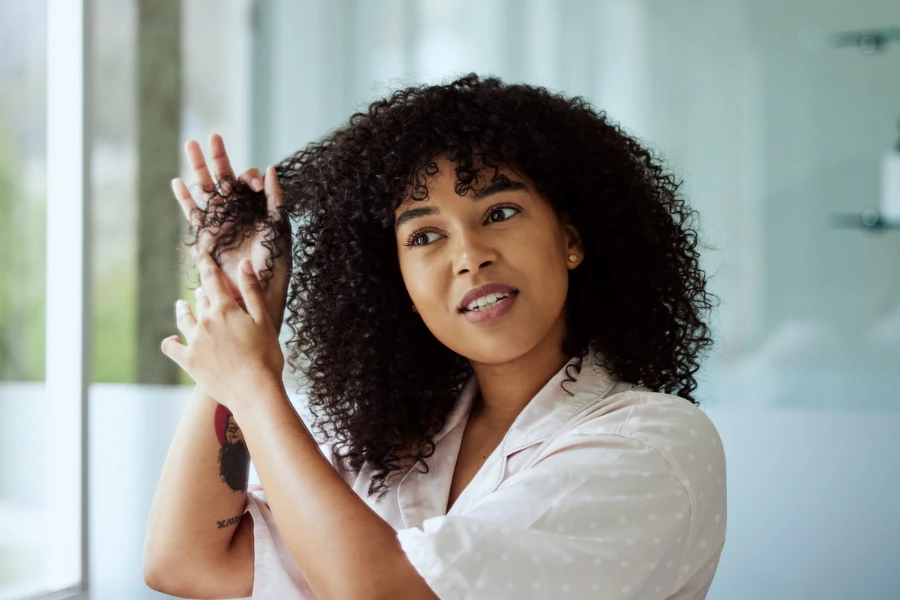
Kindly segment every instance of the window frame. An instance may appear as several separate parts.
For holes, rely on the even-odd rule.
[[[90,155],[88,146],[90,71],[90,0],[47,0],[47,99],[46,322],[45,378],[46,408],[46,530],[55,542],[46,546],[46,592],[30,596],[28,600],[87,600],[89,583],[88,508],[88,390],[91,372],[90,231],[89,191]],[[60,446],[72,451],[59,453]]]

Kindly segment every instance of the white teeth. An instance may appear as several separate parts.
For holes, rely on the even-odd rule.
[[[467,311],[480,310],[492,307],[510,295],[509,293],[492,293],[471,302],[466,308]]]

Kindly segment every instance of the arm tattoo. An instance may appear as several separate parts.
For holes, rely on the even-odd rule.
[[[219,529],[223,528],[239,523],[241,520],[243,515],[239,515],[222,521],[216,521]]]
[[[215,410],[215,428],[221,447],[218,454],[220,474],[222,481],[228,484],[231,489],[237,492],[245,492],[248,480],[250,456],[241,431],[234,419],[232,413],[220,403]]]

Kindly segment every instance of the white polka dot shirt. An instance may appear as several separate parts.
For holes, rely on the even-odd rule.
[[[684,399],[615,381],[603,370],[590,366],[588,357],[576,381],[564,383],[571,396],[559,386],[566,378],[564,366],[523,409],[500,444],[447,512],[446,508],[450,485],[468,414],[478,390],[474,375],[465,386],[444,428],[435,436],[436,452],[426,460],[428,474],[421,465],[409,471],[381,501],[366,496],[370,478],[368,470],[344,475],[348,483],[383,518],[397,530],[398,539],[409,560],[441,600],[514,598],[519,599],[592,598],[632,600],[703,600],[712,581],[725,540],[726,518],[725,459],[721,441],[713,424],[701,410]],[[251,485],[246,511],[253,515],[255,553],[254,600],[282,600],[315,598],[280,536],[261,487]],[[329,445],[322,445],[323,452],[334,463]]]

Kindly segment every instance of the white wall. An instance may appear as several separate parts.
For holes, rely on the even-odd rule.
[[[896,432],[900,426],[900,412],[784,409],[716,410],[708,411],[720,432],[728,463],[728,524],[726,544],[708,600],[844,600],[848,599],[891,600],[900,597],[900,573],[896,568],[900,547],[900,514],[896,509],[900,483],[896,477],[898,449]]]

